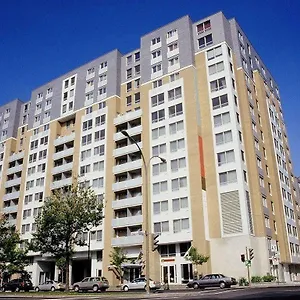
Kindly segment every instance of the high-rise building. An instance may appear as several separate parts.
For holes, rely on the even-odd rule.
[[[147,214],[152,233],[160,233],[158,251],[150,253],[150,277],[156,280],[167,280],[171,284],[185,283],[193,277],[192,265],[185,257],[192,244],[201,253],[210,256],[209,261],[200,268],[198,272],[215,272],[237,277],[247,276],[247,269],[241,259],[242,253],[249,259],[246,249],[253,249],[254,258],[251,262],[251,275],[273,274],[286,281],[294,280],[300,275],[298,183],[294,176],[278,86],[270,73],[235,19],[228,19],[220,12],[194,23],[187,15],[140,38],[140,48],[123,55],[116,49],[34,90],[29,102],[13,101],[0,108],[1,146],[1,183],[0,198],[3,211],[20,232],[23,240],[30,240],[35,229],[34,218],[41,210],[45,198],[55,189],[71,184],[76,177],[93,188],[104,204],[104,220],[102,225],[82,235],[90,246],[76,248],[71,271],[71,281],[79,280],[88,275],[105,275],[112,284],[115,278],[109,255],[113,246],[124,248],[130,261],[123,266],[126,280],[130,280],[140,275],[145,257],[143,230]],[[34,285],[50,277],[57,278],[58,272],[52,257],[32,253],[29,267]],[[132,137],[143,151],[149,174],[146,179],[141,154]],[[146,184],[149,189],[149,197],[145,193]],[[166,159],[165,163],[156,156]],[[124,129],[131,138],[124,135]]]

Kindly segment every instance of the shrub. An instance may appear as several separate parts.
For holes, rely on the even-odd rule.
[[[252,276],[251,281],[253,283],[260,283],[262,281],[262,277],[258,276]]]
[[[239,280],[239,286],[248,286],[249,284],[246,278],[245,277],[241,277]]]
[[[268,274],[262,277],[263,282],[271,282],[276,280],[276,277],[272,275]]]

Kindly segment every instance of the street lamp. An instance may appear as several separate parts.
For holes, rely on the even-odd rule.
[[[136,145],[142,157],[145,174],[145,210],[146,212],[144,218],[145,216],[145,224],[144,237],[146,256],[146,290],[148,295],[150,292],[149,278],[150,276],[150,241],[151,233],[150,235],[151,229],[149,219],[149,189],[148,184],[149,186],[148,177],[148,166],[153,158],[159,158],[161,162],[165,163],[166,161],[167,160],[159,156],[155,155],[151,157],[150,158],[147,165],[143,152],[140,147],[134,138],[129,135],[127,131],[123,130],[120,132],[126,137],[133,143]]]

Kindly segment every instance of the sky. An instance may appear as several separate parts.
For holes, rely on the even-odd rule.
[[[17,98],[28,102],[32,90],[61,75],[116,48],[124,54],[139,47],[140,37],[156,29],[185,15],[189,15],[194,22],[222,10],[227,18],[235,17],[275,79],[279,86],[292,156],[295,174],[300,176],[300,136],[297,132],[300,128],[300,119],[296,111],[300,111],[300,72],[300,0],[294,0],[216,0],[212,1],[196,0],[173,1],[163,0],[87,0],[0,0],[0,105]]]

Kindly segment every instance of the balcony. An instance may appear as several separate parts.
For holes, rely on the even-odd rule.
[[[64,178],[62,179],[51,183],[51,189],[56,189],[61,188],[65,186],[72,185],[72,177],[68,178]]]
[[[68,142],[74,140],[75,136],[75,132],[72,133],[72,134],[64,136],[60,136],[54,140],[54,146],[55,146],[67,143]]]
[[[142,185],[142,178],[140,175],[140,177],[133,179],[123,180],[125,181],[114,183],[112,186],[113,191],[123,190],[132,188],[137,187]]]
[[[16,213],[18,210],[18,205],[11,205],[13,206],[4,207],[3,209],[3,213],[5,214],[12,213]]]
[[[16,199],[20,197],[20,192],[18,191],[10,193],[4,195],[3,197],[3,201],[14,199]]]
[[[24,157],[24,151],[16,153],[15,153],[10,156],[9,158],[9,162],[20,159]]]
[[[70,148],[68,149],[54,153],[53,156],[53,160],[55,160],[65,157],[73,155],[74,151],[74,148]]]
[[[11,226],[16,226],[17,220],[18,219],[8,219],[8,224]]]
[[[112,201],[112,208],[114,209],[118,209],[135,206],[142,205],[143,201],[142,195],[139,195],[139,196],[128,198],[125,199]]]
[[[132,136],[137,135],[135,134],[140,134],[142,131],[142,125],[138,125],[140,126],[133,127],[126,130],[129,135]],[[117,141],[125,138],[125,136],[120,132],[118,132],[114,134],[114,141]]]
[[[121,218],[113,219],[112,222],[112,226],[113,228],[120,227],[124,227],[138,225],[142,224],[143,220],[143,216],[142,215],[139,215],[135,216],[130,216]]]
[[[63,164],[59,166],[53,167],[52,170],[52,175],[54,174],[61,173],[63,172],[72,170],[73,166],[73,162],[68,163],[64,164]]]
[[[118,115],[114,120],[114,125],[118,125],[124,123],[138,118],[142,116],[142,110],[136,110],[138,111],[133,111],[123,114]]]
[[[137,146],[135,144],[131,144],[129,145],[124,147],[118,148],[113,150],[113,156],[120,156],[135,152],[137,151]],[[142,142],[137,143],[142,150]]]
[[[141,245],[143,242],[143,235],[129,235],[131,236],[117,237],[112,239],[112,246],[115,247],[123,247],[130,246]]]
[[[4,185],[6,189],[7,188],[13,186],[20,185],[21,183],[21,177],[13,179],[12,180],[6,181]]]
[[[12,167],[8,169],[6,174],[8,175],[18,172],[22,171],[23,165],[16,165],[18,166]]]
[[[113,172],[114,174],[121,173],[126,171],[135,169],[143,167],[142,166],[142,159],[138,159],[138,160],[128,162],[123,164],[117,165],[113,167]]]

